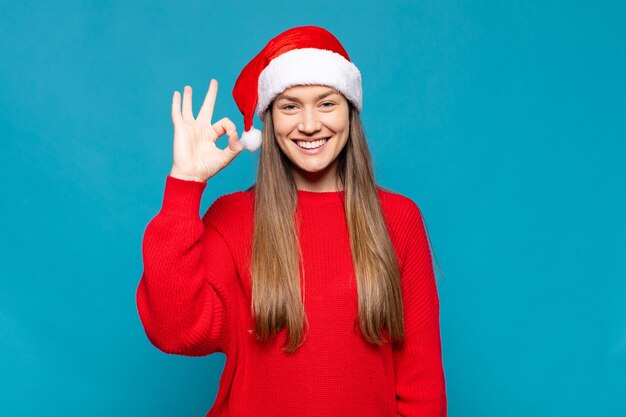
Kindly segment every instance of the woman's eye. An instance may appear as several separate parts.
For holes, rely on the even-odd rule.
[[[286,110],[294,110],[297,106],[293,104],[287,104],[283,106],[282,105],[281,109]],[[329,108],[333,106],[335,104],[332,102],[325,102],[320,105],[325,108]]]

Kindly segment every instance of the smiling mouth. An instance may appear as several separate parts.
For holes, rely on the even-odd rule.
[[[308,139],[304,140],[292,140],[296,145],[303,149],[316,149],[324,145],[330,138],[331,137],[326,137],[328,138],[324,138],[312,140]]]

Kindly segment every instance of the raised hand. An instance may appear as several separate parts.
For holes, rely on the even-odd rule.
[[[172,101],[172,119],[174,126],[173,163],[170,175],[177,178],[204,182],[215,175],[229,164],[244,148],[238,137],[236,127],[232,121],[227,118],[223,118],[213,124],[211,123],[218,87],[217,80],[211,79],[210,85],[203,104],[199,112],[198,117],[194,119],[192,111],[192,88],[185,85],[181,112],[181,98],[179,92],[175,90]],[[221,149],[216,146],[216,140],[224,134],[228,134],[228,145],[225,149]]]

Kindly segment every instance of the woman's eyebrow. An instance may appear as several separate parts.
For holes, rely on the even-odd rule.
[[[296,97],[291,96],[283,94],[282,94],[277,97],[277,100],[284,99],[290,100],[293,101],[300,102],[300,100]],[[317,97],[317,100],[319,100],[329,96],[333,94],[337,94],[337,92],[335,91],[328,91],[328,92],[321,94]]]

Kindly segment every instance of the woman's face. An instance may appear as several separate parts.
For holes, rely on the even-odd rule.
[[[299,170],[296,175],[306,177],[310,174],[328,174],[328,178],[334,178],[336,174],[336,167],[335,160],[346,144],[349,134],[349,109],[347,99],[340,93],[331,87],[318,85],[300,85],[286,89],[272,102],[273,125],[278,144],[282,151]]]

